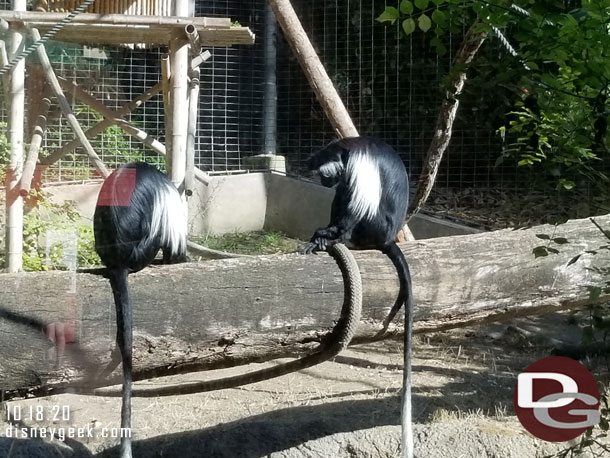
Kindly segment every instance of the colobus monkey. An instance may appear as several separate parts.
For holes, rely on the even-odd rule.
[[[391,259],[398,272],[400,287],[398,298],[384,322],[384,331],[401,306],[405,303],[405,337],[402,414],[403,457],[413,457],[413,441],[411,423],[411,343],[413,303],[409,268],[402,252],[395,243],[395,238],[406,218],[409,196],[408,176],[404,164],[398,155],[390,146],[376,139],[364,137],[352,137],[336,141],[311,156],[308,166],[320,175],[322,185],[329,187],[337,186],[331,209],[331,219],[328,226],[316,231],[310,241],[301,248],[300,252],[305,254],[323,250],[336,243],[343,243],[354,249],[379,249]]]
[[[103,183],[98,199],[94,216],[95,249],[107,269],[114,297],[117,319],[116,343],[120,351],[123,368],[123,383],[121,421],[121,428],[130,428],[131,406],[132,357],[132,308],[128,291],[128,274],[139,271],[152,263],[159,250],[163,250],[163,261],[167,263],[186,261],[186,241],[187,223],[183,200],[171,181],[154,167],[145,163],[129,163],[114,171]],[[121,458],[131,458],[131,437],[121,437]]]

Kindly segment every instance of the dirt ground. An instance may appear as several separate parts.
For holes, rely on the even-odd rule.
[[[207,458],[396,457],[399,446],[399,398],[402,352],[401,342],[386,341],[374,344],[352,347],[334,360],[302,372],[240,388],[187,396],[133,400],[134,458],[203,457]],[[579,341],[577,326],[567,324],[566,315],[553,314],[545,317],[446,332],[417,337],[414,352],[414,407],[416,454],[419,458],[540,457],[565,448],[568,443],[552,444],[533,438],[518,423],[512,405],[512,396],[517,374],[536,359],[548,355],[549,348],[561,342],[575,343]],[[0,438],[0,457],[61,458],[118,456],[117,439],[100,437],[104,428],[115,428],[119,426],[120,399],[62,395],[48,398],[8,403],[9,409],[22,411],[21,426],[35,424],[41,427],[89,427],[94,437],[56,440]],[[599,380],[609,381],[605,362],[589,362]],[[209,375],[200,373],[144,383],[151,384],[200,379]],[[1,432],[5,435],[8,424],[5,411]],[[227,370],[214,373],[214,377],[237,371]],[[68,415],[69,419],[61,420],[62,408]],[[41,412],[43,420],[35,421],[36,412]],[[29,419],[30,406],[34,415]]]

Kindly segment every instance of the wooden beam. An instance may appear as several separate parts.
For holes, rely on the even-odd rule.
[[[317,256],[282,255],[230,259],[150,268],[130,276],[135,328],[135,366],[137,379],[196,370],[221,368],[310,352],[338,316],[343,292],[340,272],[329,256],[322,254]],[[525,230],[511,230],[417,241],[401,246],[410,264],[413,280],[416,310],[414,315],[416,332],[427,332],[515,317],[569,309],[591,303],[588,286],[600,285],[606,280],[595,269],[610,264],[610,253],[601,249],[598,255],[585,254],[577,263],[566,265],[575,256],[609,242],[589,220],[574,220],[558,227],[540,226]],[[38,387],[78,381],[107,362],[114,340],[114,308],[110,286],[104,277],[77,273],[76,295],[68,292],[73,280],[69,271],[0,275],[0,308],[34,317],[44,323],[74,322],[81,349],[86,352],[90,365],[76,364],[73,345],[56,367],[54,360],[44,360],[50,345],[39,332],[5,319],[0,319],[0,344],[4,350],[0,363],[0,389],[7,390]],[[387,258],[378,252],[362,251],[354,253],[361,270],[364,290],[363,317],[356,342],[372,340],[399,292],[395,269]],[[565,238],[571,243],[559,245],[559,254],[535,259],[532,248],[548,243],[535,236],[540,233]],[[597,218],[604,228],[610,227],[610,215]],[[397,318],[390,332],[401,333],[401,320]],[[606,294],[599,301],[610,299]]]
[[[121,117],[130,113],[148,100],[156,95],[162,90],[162,83],[157,83],[157,84],[130,102],[126,104],[116,111],[116,114]],[[41,161],[41,165],[50,166],[71,152],[80,145],[79,139],[74,139],[42,160]],[[109,127],[116,124],[116,119],[105,119],[94,126],[85,133],[88,138],[92,138],[103,132]]]
[[[79,100],[97,111],[107,119],[110,119],[132,137],[137,139],[149,147],[158,154],[166,155],[166,149],[164,145],[155,138],[144,131],[132,125],[127,121],[121,117],[120,113],[107,107],[100,101],[80,87],[77,83],[58,77],[58,81],[63,89],[73,94]]]
[[[102,161],[93,148],[77,120],[67,99],[63,93],[59,82],[52,67],[44,45],[40,45],[37,49],[37,53],[40,60],[43,70],[53,92],[58,100],[59,105],[67,120],[79,141],[83,146],[94,166],[100,173],[102,177],[106,178],[110,174]],[[31,37],[36,41],[40,40],[40,32],[36,29],[31,29]]]
[[[114,45],[136,43],[143,43],[149,45],[168,45],[172,38],[179,32],[186,39],[184,31],[185,26],[190,25],[194,26],[199,35],[202,46],[230,46],[243,44],[250,45],[254,43],[255,35],[246,27],[233,27],[229,18],[184,17],[170,16],[169,17],[134,15],[81,13],[73,21],[64,25],[54,38],[58,40],[83,44],[101,45],[105,44]],[[64,13],[0,11],[0,19],[17,26],[25,25],[39,30],[44,34],[50,30],[65,17]]]

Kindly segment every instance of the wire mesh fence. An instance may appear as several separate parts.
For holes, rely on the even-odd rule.
[[[382,138],[397,149],[409,167],[412,180],[418,176],[433,133],[441,98],[442,83],[465,32],[460,30],[443,38],[448,53],[439,56],[422,34],[404,35],[398,27],[380,24],[376,18],[390,2],[379,0],[292,0],[297,13],[361,134]],[[212,2],[195,1],[196,16],[228,17],[256,33],[256,45],[212,48],[212,60],[202,65],[199,121],[196,140],[196,162],[203,170],[219,172],[243,169],[243,158],[262,152],[265,72],[264,59],[264,0],[221,0]],[[491,85],[467,88],[453,130],[453,137],[438,175],[437,187],[464,190],[523,192],[528,180],[515,180],[517,166],[514,162],[495,164],[502,151],[502,141],[492,114],[498,95]],[[76,82],[112,109],[117,109],[160,81],[160,58],[165,49],[93,48],[53,41],[47,48],[57,74]],[[279,33],[277,52],[278,107],[277,111],[278,153],[285,156],[289,172],[302,174],[307,156],[333,139],[335,135],[287,42]],[[164,160],[116,127],[110,127],[91,142],[109,168],[132,159],[145,159],[162,167]],[[93,177],[92,166],[80,147],[46,171],[45,180],[61,181]],[[130,122],[163,142],[165,130],[162,99],[158,94],[132,113]],[[43,146],[48,153],[60,148],[74,137],[58,107],[53,105]],[[78,119],[87,130],[102,119],[95,111],[73,100]],[[493,42],[480,51],[499,61],[505,57],[502,48]],[[28,85],[35,76],[35,58],[28,60]],[[10,9],[10,1],[0,0],[0,8]],[[39,95],[35,93],[27,102],[32,107]],[[2,103],[2,119],[6,120],[6,104]]]

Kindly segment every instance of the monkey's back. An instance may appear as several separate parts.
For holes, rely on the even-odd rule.
[[[363,216],[353,230],[350,242],[355,248],[380,248],[394,241],[398,232],[402,227],[406,218],[409,200],[409,183],[408,176],[404,163],[396,151],[392,147],[377,139],[366,137],[354,137],[340,140],[339,143],[349,151],[348,164],[346,168],[346,181],[348,185],[351,181],[353,187],[355,182],[366,182],[363,188],[376,193],[374,189],[378,179],[379,188],[378,205],[376,211]],[[354,179],[353,173],[354,167],[350,167],[350,162],[366,156],[374,166],[367,167],[367,173],[361,173]]]
[[[99,195],[94,216],[95,249],[104,264],[111,268],[120,267],[135,272],[150,264],[160,249],[170,250],[174,256],[184,256],[186,249],[186,218],[183,211],[180,195],[169,179],[154,167],[145,163],[137,162],[123,165],[112,173],[104,182]]]

